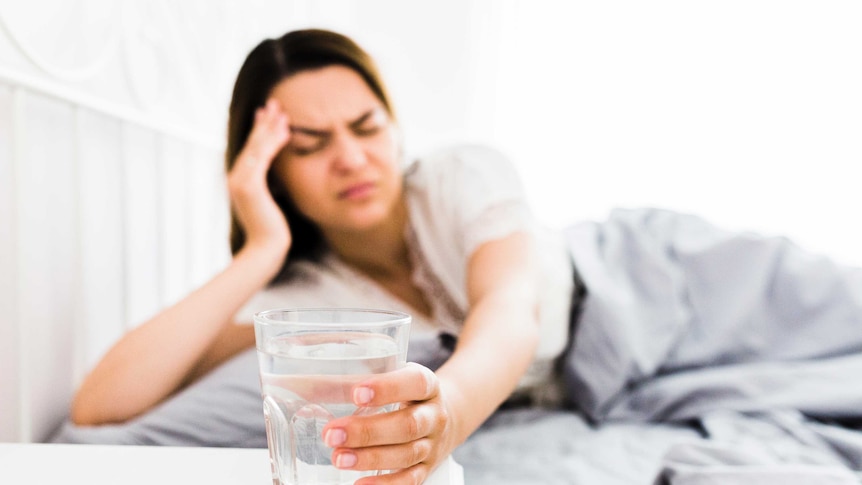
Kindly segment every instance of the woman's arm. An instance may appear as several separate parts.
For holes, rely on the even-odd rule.
[[[233,260],[230,266],[208,283],[179,302],[128,333],[110,349],[82,383],[73,401],[71,419],[77,425],[92,425],[125,421],[149,409],[177,390],[188,381],[194,369],[207,359],[206,354],[231,322],[231,318],[240,307],[274,275],[273,268],[278,268],[282,257],[260,251],[242,250]]]
[[[374,478],[374,484],[421,483],[440,462],[481,425],[512,392],[532,361],[538,342],[537,293],[537,266],[529,235],[518,233],[502,239],[486,243],[479,247],[469,261],[468,286],[471,309],[453,355],[435,374],[420,365],[409,365],[401,371],[374,377],[360,384],[354,391],[354,400],[358,405],[376,406],[397,402],[408,403],[398,411],[374,416],[344,418],[332,421],[323,429],[326,442],[335,448],[332,461],[343,468],[364,469],[397,469],[396,473]]]
[[[237,354],[256,345],[254,327],[251,323],[233,323],[224,326],[218,336],[205,352],[203,356],[187,376],[182,387],[195,381]]]
[[[237,333],[238,329],[231,327],[233,315],[280,270],[292,242],[289,225],[267,189],[266,176],[273,160],[289,138],[287,117],[277,102],[272,100],[257,110],[254,125],[247,142],[228,175],[228,186],[233,209],[246,232],[246,242],[227,268],[202,287],[125,335],[113,346],[84,380],[72,403],[71,420],[81,426],[125,421],[144,412],[240,349],[233,337],[240,336],[248,340],[248,334]]]
[[[456,412],[456,445],[461,443],[481,425],[513,391],[531,363],[538,345],[538,266],[529,235],[519,233],[500,240],[483,244],[472,256],[468,269],[468,293],[471,309],[453,355],[437,372],[442,390]]]

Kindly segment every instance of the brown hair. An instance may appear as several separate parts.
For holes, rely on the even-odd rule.
[[[230,171],[239,153],[244,146],[251,131],[256,109],[264,106],[275,86],[285,79],[300,72],[335,65],[345,66],[354,70],[362,77],[393,119],[395,114],[378,70],[372,58],[350,38],[334,32],[317,29],[308,29],[289,32],[277,39],[265,39],[251,51],[240,69],[235,83],[229,110],[226,156],[226,170]],[[290,264],[298,260],[319,260],[326,248],[319,228],[296,208],[286,191],[269,172],[268,186],[279,206],[289,222],[292,236],[292,245],[282,269],[273,282],[279,281],[287,277]],[[246,235],[236,216],[232,211],[230,241],[232,254],[236,254],[245,243]]]

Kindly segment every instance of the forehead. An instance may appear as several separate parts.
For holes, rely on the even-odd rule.
[[[291,124],[300,124],[312,126],[322,126],[337,122],[353,121],[356,117],[382,104],[361,76],[352,69],[342,66],[329,66],[322,68],[300,72],[282,81],[273,89],[272,96],[280,102],[290,119]]]

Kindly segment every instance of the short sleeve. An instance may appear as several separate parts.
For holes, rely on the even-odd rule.
[[[432,295],[445,295],[446,297],[430,298],[435,304],[435,319],[441,320],[443,315],[451,315],[454,321],[465,315],[469,307],[467,292],[467,270],[469,261],[476,249],[484,243],[502,238],[519,231],[530,232],[534,225],[517,172],[510,162],[499,152],[483,146],[458,146],[421,158],[408,168],[405,175],[405,188],[410,220],[411,252],[415,261],[413,281]]]
[[[427,203],[451,221],[455,234],[460,235],[460,243],[464,255],[467,259],[483,243],[502,238],[518,231],[530,231],[532,220],[518,172],[508,158],[498,151],[485,146],[463,146],[427,160],[424,177]]]

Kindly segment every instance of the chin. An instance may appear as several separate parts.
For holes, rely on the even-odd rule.
[[[367,207],[360,210],[352,211],[347,215],[345,222],[345,226],[360,231],[372,230],[384,224],[389,218],[390,212],[381,207]]]

